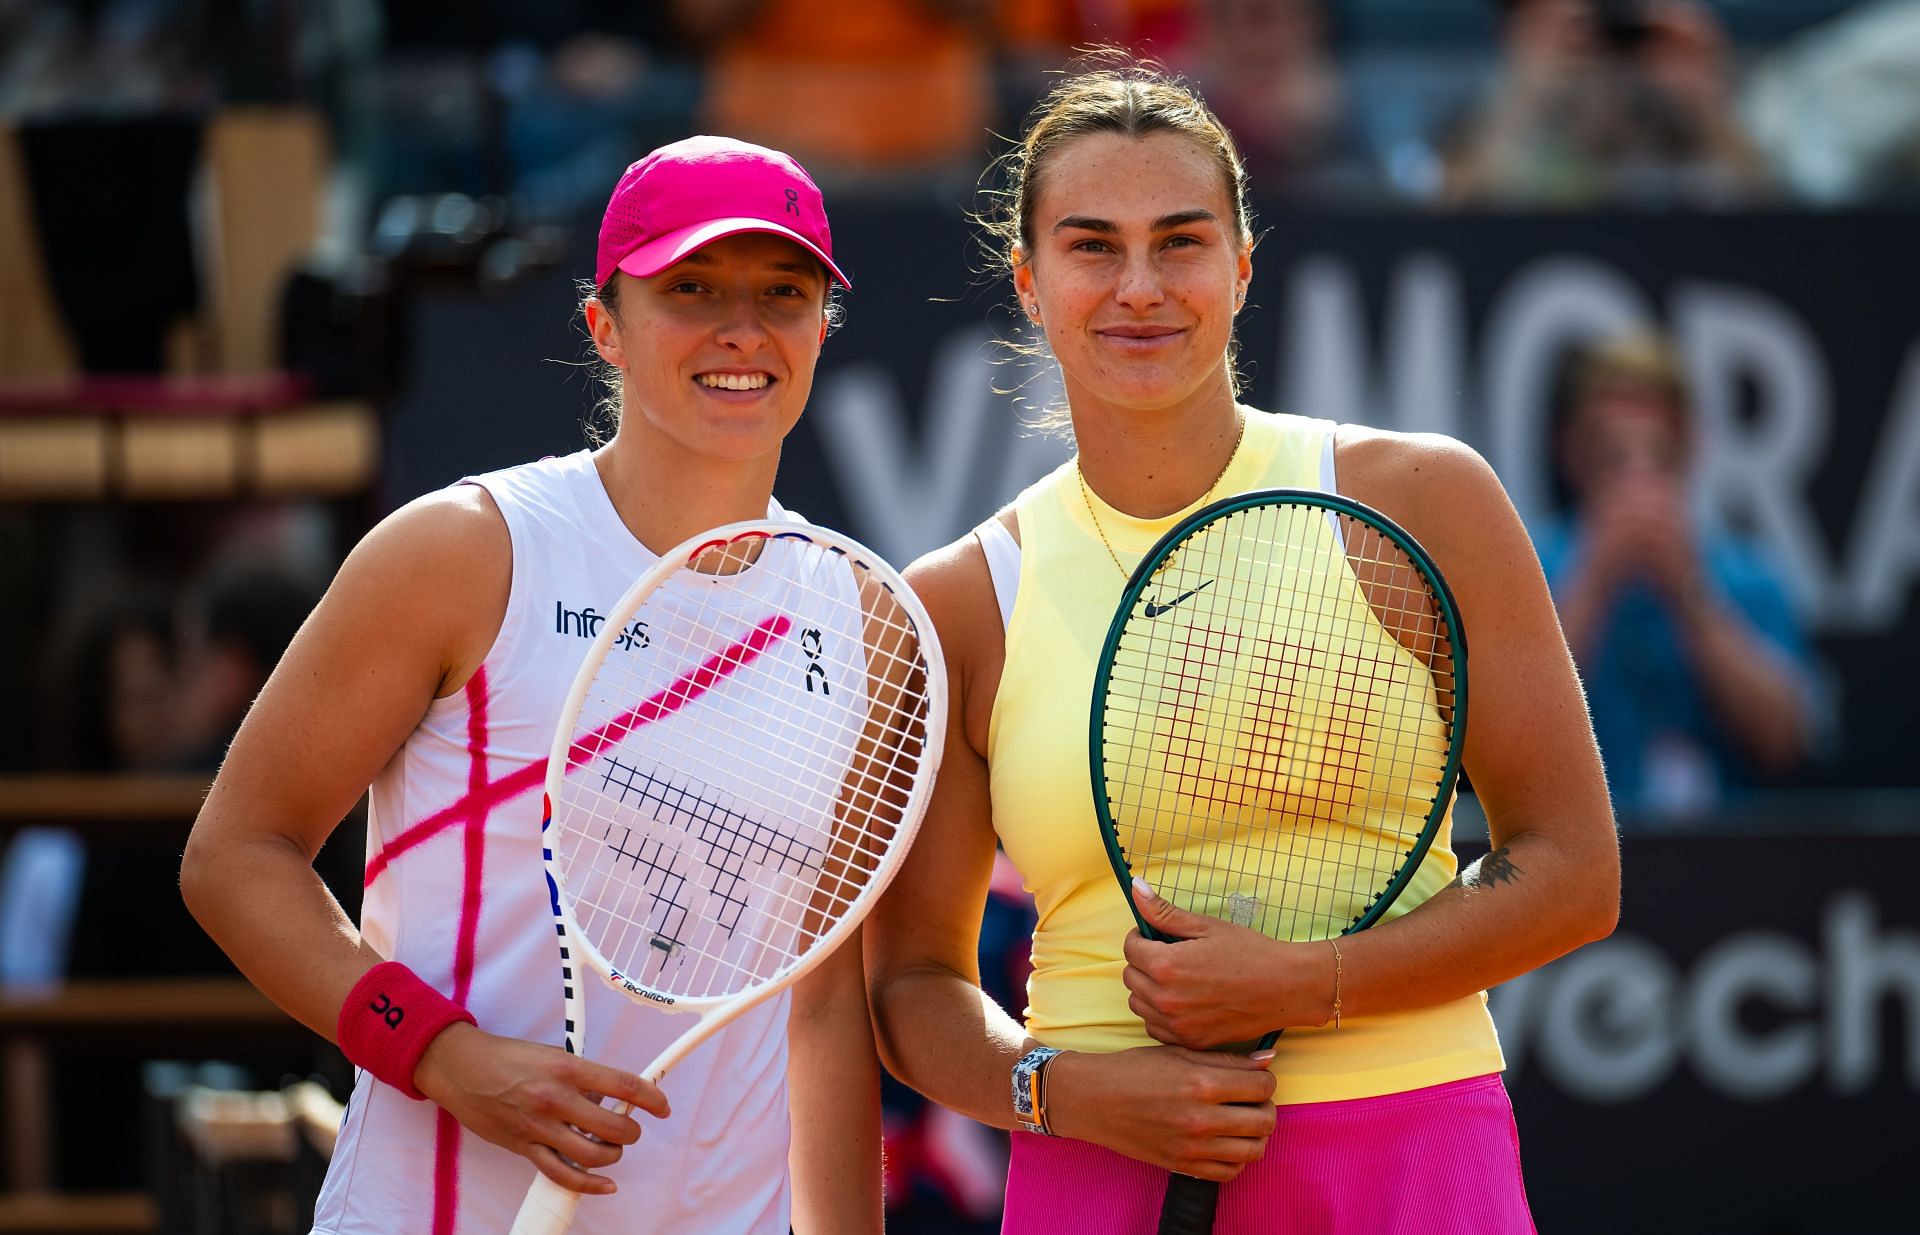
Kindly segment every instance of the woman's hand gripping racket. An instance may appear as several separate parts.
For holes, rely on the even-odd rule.
[[[608,615],[572,687],[548,761],[543,850],[562,965],[568,1050],[582,1051],[584,1027],[580,980],[595,976],[635,1002],[700,1018],[641,1074],[654,1082],[720,1027],[798,980],[853,932],[895,873],[924,814],[942,749],[947,697],[944,665],[930,619],[898,573],[859,544],[824,529],[788,522],[729,524],[665,554]],[[558,1235],[570,1226],[580,1196],[539,1175],[514,1222],[513,1235]]]
[[[1090,735],[1093,797],[1110,862],[1145,937],[1168,941],[1141,919],[1130,888],[1136,875],[1178,908],[1247,926],[1280,941],[1319,941],[1358,931],[1381,919],[1418,869],[1450,805],[1466,722],[1466,644],[1452,596],[1427,553],[1402,528],[1360,504],[1327,493],[1273,489],[1217,501],[1181,521],[1153,547],[1129,581],[1097,666]],[[1219,1184],[1175,1173],[1163,1201],[1160,1235],[1201,1235],[1212,1230]]]

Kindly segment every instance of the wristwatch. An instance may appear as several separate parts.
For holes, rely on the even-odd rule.
[[[1013,1108],[1021,1130],[1051,1136],[1046,1117],[1044,1077],[1047,1063],[1062,1051],[1041,1045],[1029,1051],[1016,1062],[1011,1073],[1011,1084]]]

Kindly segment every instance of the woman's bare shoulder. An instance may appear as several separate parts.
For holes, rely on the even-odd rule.
[[[372,616],[391,631],[391,615],[404,612],[411,636],[423,642],[415,651],[432,656],[445,667],[440,694],[459,687],[484,658],[502,624],[511,589],[513,548],[507,525],[490,495],[479,485],[457,485],[418,497],[386,516],[349,554],[321,607],[355,627]]]
[[[1494,518],[1511,519],[1511,506],[1501,482],[1483,457],[1469,445],[1443,434],[1398,432],[1348,424],[1337,429],[1335,469],[1341,493],[1375,509],[1406,528],[1417,540],[1447,542],[1470,540]]]
[[[989,621],[997,630],[999,619],[987,557],[976,535],[970,530],[957,539],[916,559],[905,571],[906,578],[927,607],[945,641],[951,636],[964,636],[969,629]]]

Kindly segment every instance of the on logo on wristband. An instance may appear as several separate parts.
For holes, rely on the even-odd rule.
[[[423,1053],[439,1033],[455,1023],[475,1024],[475,1017],[399,963],[387,961],[370,968],[350,991],[337,1023],[336,1042],[350,1061],[413,1099],[424,1098],[412,1077]]]
[[[387,993],[383,991],[377,997],[373,1003],[369,1005],[370,1010],[381,1016],[389,1029],[397,1029],[405,1018],[405,1010],[392,1003]]]

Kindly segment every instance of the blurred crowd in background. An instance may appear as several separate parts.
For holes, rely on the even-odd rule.
[[[1195,81],[1241,142],[1262,195],[1427,208],[1625,205],[1733,208],[1771,202],[1838,206],[1920,195],[1920,7],[1906,0],[864,0],[673,0],[661,3],[495,1],[447,8],[350,0],[274,3],[263,0],[9,0],[0,6],[0,113],[16,119],[188,112],[221,104],[300,102],[324,112],[345,169],[334,224],[345,241],[372,234],[394,243],[422,225],[406,195],[459,192],[522,217],[564,217],[595,200],[633,151],[691,130],[724,131],[794,151],[828,186],[938,196],[977,173],[992,130],[1005,134],[1075,49],[1104,44],[1152,57]]]
[[[137,329],[192,303],[196,278],[174,236],[198,226],[188,206],[202,120],[222,106],[294,105],[320,115],[332,154],[319,230],[304,264],[350,286],[369,257],[400,260],[416,273],[443,264],[484,287],[558,255],[571,223],[598,211],[608,185],[637,152],[692,131],[728,132],[795,152],[824,183],[831,199],[966,202],[984,162],[1077,48],[1124,47],[1191,77],[1241,142],[1260,201],[1431,211],[1901,206],[1920,202],[1920,0],[1349,0],[676,0],[672,3],[479,3],[452,10],[365,0],[91,0],[0,0],[0,117],[20,132],[20,164],[49,240],[48,268],[89,372],[153,372],[166,367],[158,331]],[[294,594],[317,595],[334,562],[325,534],[283,511],[266,533],[252,511],[220,562],[194,560],[207,529],[117,529],[66,585],[68,593],[116,592],[100,611],[61,616],[67,657],[102,679],[59,725],[35,726],[24,749],[38,763],[147,768],[211,767],[246,688],[230,650],[244,648],[254,686],[291,631]],[[113,201],[92,215],[61,209],[62,180],[73,193],[111,182]],[[359,394],[380,380],[365,350],[333,359]],[[111,560],[157,576],[151,598],[128,594]],[[1789,658],[1799,647],[1775,605],[1763,622]],[[1790,764],[1799,741],[1767,740],[1761,763]],[[237,568],[272,586],[222,587]],[[254,605],[261,614],[205,618]]]
[[[1920,0],[537,0],[431,5],[356,0],[0,0],[0,129],[11,133],[10,169],[74,349],[59,365],[23,344],[0,303],[0,382],[203,371],[167,324],[201,299],[207,277],[189,258],[209,224],[193,206],[215,113],[259,106],[299,109],[322,136],[323,198],[297,270],[275,295],[277,367],[302,369],[309,394],[380,400],[436,374],[402,371],[409,318],[393,310],[393,288],[449,286],[486,296],[567,264],[623,166],[651,147],[696,132],[720,132],[790,150],[819,178],[837,220],[846,202],[960,209],[1031,103],[1082,48],[1121,47],[1190,77],[1242,144],[1258,201],[1301,211],[1440,214],[1907,212],[1920,206]],[[1699,440],[1698,398],[1674,338],[1634,328],[1569,356],[1548,409],[1555,515],[1534,530],[1585,679],[1618,807],[1636,823],[1722,809],[1747,789],[1784,783],[1837,740],[1819,652],[1775,560],[1739,529],[1696,528],[1688,483]],[[65,506],[56,519],[0,519],[1,771],[207,773],[352,539],[407,492],[379,484],[331,502]],[[1004,1169],[979,1128],[890,1088],[890,1196],[910,1231],[990,1229]],[[102,851],[66,862],[77,900],[140,906],[187,932],[166,871]],[[990,901],[983,947],[987,987],[1017,1009],[1031,912],[1013,875]],[[56,958],[0,946],[0,975],[94,971],[84,930]],[[44,837],[38,858],[13,853],[14,886],[63,862]],[[166,970],[225,965],[195,933]]]

